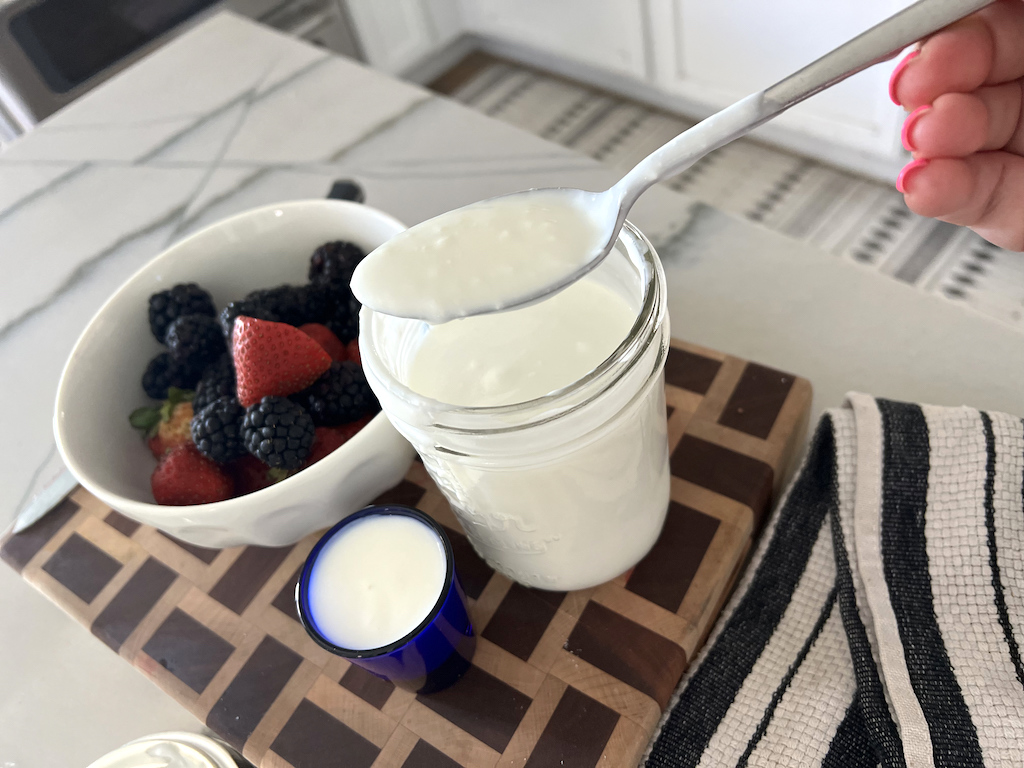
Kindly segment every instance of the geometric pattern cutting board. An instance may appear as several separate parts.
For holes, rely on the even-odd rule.
[[[672,476],[671,505],[663,533],[649,555],[629,572],[599,587],[562,594],[524,588],[493,572],[472,550],[454,515],[418,461],[403,481],[379,500],[419,507],[447,528],[478,637],[472,668],[453,688],[425,697],[401,690],[315,645],[298,623],[292,600],[297,573],[317,534],[286,548],[239,547],[216,551],[185,544],[115,513],[80,487],[33,527],[2,542],[0,557],[130,664],[134,665],[256,765],[269,768],[470,767],[636,765],[677,684],[716,619],[806,430],[812,392],[807,380],[675,340],[665,367]]]

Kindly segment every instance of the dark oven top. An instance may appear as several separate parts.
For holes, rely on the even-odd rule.
[[[64,93],[85,82],[103,70],[202,10],[214,4],[218,0],[44,0],[11,16],[9,27],[11,35],[34,65],[49,88],[56,93]]]

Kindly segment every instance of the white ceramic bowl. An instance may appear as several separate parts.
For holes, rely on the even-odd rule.
[[[81,335],[64,368],[57,395],[54,426],[57,445],[64,462],[82,485],[105,503],[130,518],[202,547],[224,547],[246,544],[284,546],[328,526],[364,506],[404,477],[414,453],[382,413],[340,448],[312,466],[263,490],[222,502],[189,506],[164,506],[154,503],[149,480],[156,463],[137,431],[128,424],[128,413],[149,402],[139,381],[148,361],[163,349],[149,331],[148,296],[182,282],[196,282],[211,293],[218,308],[256,289],[306,281],[310,255],[316,247],[330,240],[349,240],[369,251],[405,228],[399,221],[373,208],[345,201],[313,200],[283,203],[246,212],[210,226],[177,243],[137,272],[105,303]]]

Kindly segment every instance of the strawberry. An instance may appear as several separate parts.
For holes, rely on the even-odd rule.
[[[350,439],[364,426],[369,422],[370,417],[363,418],[337,427],[316,427],[315,432],[315,437],[305,466],[310,466],[331,453]]]
[[[160,460],[166,451],[162,442],[158,436],[155,435],[147,439],[146,443],[152,454],[156,458]]]
[[[343,434],[346,441],[352,437],[371,421],[372,416],[366,416],[362,418],[352,422],[347,423],[335,428]]]
[[[242,406],[247,408],[268,396],[286,396],[305,389],[331,366],[331,356],[314,340],[297,328],[283,323],[260,320],[242,315],[235,319],[232,337],[232,352],[236,370],[238,399]]]
[[[328,455],[342,445],[346,441],[337,432],[337,428],[325,427],[316,427],[314,439],[309,455],[303,468],[313,465],[320,460]]]
[[[225,467],[234,480],[236,495],[244,495],[267,487],[273,483],[272,479],[267,475],[269,467],[254,456],[248,454],[230,463]]]
[[[168,420],[162,420],[158,428],[156,436],[150,440],[150,447],[158,458],[177,446],[192,441],[190,427],[194,412],[191,402],[182,402],[172,407]],[[158,445],[159,453],[154,449],[154,442]]]
[[[290,471],[277,468],[271,468],[252,455],[248,454],[228,464],[223,467],[234,480],[235,496],[242,496],[266,488],[290,475]]]
[[[344,435],[341,427],[316,427],[315,436],[305,466],[310,466],[330,454],[347,441],[348,436]]]
[[[228,499],[233,495],[233,483],[231,478],[213,461],[200,454],[193,443],[189,442],[171,449],[164,457],[151,476],[152,493],[157,503],[163,505],[187,505],[211,503]]]
[[[329,354],[333,361],[343,361],[348,359],[345,345],[327,326],[317,323],[309,323],[299,326],[299,330],[305,333],[313,339]]]
[[[361,357],[357,339],[353,339],[346,345],[347,359],[361,365]]]
[[[148,447],[158,460],[174,447],[191,441],[190,425],[194,412],[191,402],[193,392],[172,387],[169,390],[169,396],[159,408],[145,407],[137,409],[130,414],[129,421],[135,427],[144,431]]]

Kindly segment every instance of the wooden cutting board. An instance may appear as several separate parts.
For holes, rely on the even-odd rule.
[[[663,534],[649,555],[629,572],[599,587],[562,594],[524,588],[493,572],[472,550],[454,515],[418,461],[403,481],[378,500],[418,507],[447,527],[479,640],[472,668],[453,688],[425,697],[399,689],[315,645],[299,625],[292,600],[298,571],[317,534],[287,548],[240,547],[214,551],[184,544],[116,513],[80,487],[33,527],[2,542],[0,555],[11,567],[254,763],[269,768],[503,766],[626,766],[638,763],[673,692],[716,619],[805,432],[812,392],[807,380],[675,340],[666,364],[667,413],[672,475],[672,500]]]

